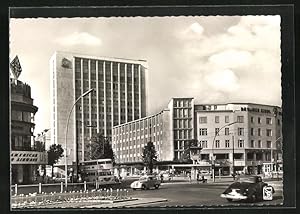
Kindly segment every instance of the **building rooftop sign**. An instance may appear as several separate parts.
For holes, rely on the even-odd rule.
[[[14,79],[16,79],[17,80],[22,70],[22,68],[20,62],[18,58],[18,56],[16,56],[12,61],[10,64],[11,71],[14,77]]]

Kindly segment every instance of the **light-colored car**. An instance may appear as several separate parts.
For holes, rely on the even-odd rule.
[[[156,176],[152,175],[147,175],[139,178],[139,180],[133,182],[130,186],[133,190],[140,189],[144,189],[142,190],[153,188],[158,189],[161,183],[160,180],[158,180]]]

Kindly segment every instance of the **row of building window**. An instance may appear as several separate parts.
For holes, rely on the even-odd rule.
[[[190,130],[174,130],[174,139],[189,139],[193,138],[192,133],[192,131]]]
[[[20,111],[12,110],[11,113],[11,120],[21,121],[26,122],[32,122],[33,124],[34,120],[34,114],[30,112]]]
[[[215,143],[214,148],[229,148],[233,146],[231,145],[230,144],[230,140],[228,139],[224,141],[224,146],[221,145],[221,141],[219,140],[215,140]],[[257,143],[256,145],[254,140],[251,140],[249,146],[251,148],[262,148],[262,141],[260,140],[257,141]],[[199,147],[204,148],[208,148],[207,145],[207,140],[201,140],[198,145]],[[237,146],[238,148],[242,148],[246,145],[244,145],[244,140],[239,139],[238,142]],[[272,142],[270,141],[266,141],[266,148],[271,148],[272,146]]]
[[[162,119],[161,115],[157,115],[156,117],[148,118],[144,120],[138,121],[124,125],[120,127],[115,128],[115,134],[119,134],[123,132],[133,131],[138,129],[142,129],[144,128],[146,129],[151,127],[152,128],[156,128],[154,127],[162,125]]]
[[[269,152],[264,153],[258,152],[260,153],[247,152],[249,153],[234,153],[234,159],[237,160],[244,160],[246,154],[247,161],[261,161],[265,160],[266,161],[270,161],[271,159],[271,153]],[[229,153],[224,153],[222,154],[214,154],[216,160],[229,160]],[[209,160],[209,154],[201,154],[200,157],[201,160]]]
[[[182,129],[180,128],[184,129],[188,128],[192,128],[192,119],[174,119],[174,129]]]
[[[207,123],[207,116],[202,116],[200,117],[199,118],[199,122],[200,124],[204,124]],[[237,116],[237,120],[235,120],[239,123],[244,123],[244,116]],[[266,123],[267,125],[271,125],[272,123],[272,118],[266,118]],[[215,116],[215,123],[220,123],[220,116]],[[229,123],[229,117],[228,115],[224,117],[224,119],[225,123]],[[257,119],[258,124],[261,124],[262,122],[262,120],[259,116]],[[250,122],[253,123],[254,123],[254,117],[250,117]],[[278,123],[280,123],[279,121]]]
[[[160,141],[162,138],[162,130],[161,132],[151,133],[151,136],[146,133],[143,134],[141,131],[141,133],[137,132],[136,134],[134,133],[130,134],[126,133],[128,134],[121,136],[123,135],[114,135],[113,138],[114,141],[123,142],[121,141],[133,140],[134,145],[136,139],[138,145],[139,143],[139,139],[144,139],[144,142],[149,141],[150,141],[150,136],[152,142]]]
[[[118,73],[118,70],[120,70],[120,74],[124,74],[127,69],[127,72],[128,76],[132,76],[131,74],[132,72],[134,76],[137,76],[139,72],[139,64],[124,63],[108,61],[97,60],[92,60],[77,58],[75,58],[75,72],[81,72],[81,67],[82,65],[82,70],[85,74],[89,71],[89,67],[90,67],[91,74],[96,72],[96,63],[98,63],[98,72],[102,75],[105,68],[105,73],[109,75],[111,72],[115,75],[119,74]],[[89,66],[89,62],[90,62],[90,66]],[[81,62],[82,59],[82,64]]]
[[[191,107],[192,105],[191,101],[189,100],[178,100],[174,99],[174,107],[176,108],[180,107],[178,108],[183,107],[183,108],[186,107]]]
[[[174,118],[190,118],[192,117],[192,113],[191,111],[193,110],[189,109],[186,109],[187,108],[183,109],[174,109]]]
[[[208,136],[208,129],[206,128],[200,128],[199,131],[199,136]],[[244,136],[245,134],[245,129],[243,128],[238,128],[237,133],[238,136]],[[220,136],[220,130],[219,128],[215,128],[215,131],[213,135],[211,136]],[[272,135],[272,129],[266,129],[266,135],[267,137],[271,137]],[[262,136],[262,130],[261,128],[257,128],[257,136]],[[224,135],[230,135],[229,128],[225,128],[224,131]],[[255,132],[254,128],[251,128],[250,130],[250,134],[251,136],[255,136]]]

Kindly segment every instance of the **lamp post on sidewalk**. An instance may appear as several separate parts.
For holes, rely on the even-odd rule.
[[[212,147],[212,151],[211,164],[212,172],[213,182],[215,182],[215,162],[214,147],[215,139],[216,137],[223,128],[230,126],[236,123],[238,123],[238,121],[236,121],[231,123],[230,123],[223,126],[216,132],[214,138],[213,137]]]
[[[279,137],[274,141],[273,145],[272,144],[271,147],[271,163],[272,169],[271,167],[272,171],[272,176],[273,178],[273,173],[274,169],[273,171],[274,167],[273,165],[275,162],[275,171],[277,175],[277,179],[278,177],[278,165],[277,167],[278,161],[278,151],[276,151],[276,160],[274,157],[273,150],[273,146],[274,144],[276,146],[276,150],[277,148],[276,143],[278,143],[276,142],[282,138],[281,136]]]
[[[87,91],[77,98],[73,105],[72,106],[69,112],[67,120],[65,135],[65,188],[67,189],[68,178],[67,167],[68,166],[67,161],[67,138],[68,128],[70,117],[74,107],[79,100],[84,97],[91,93],[95,89],[91,89]]]

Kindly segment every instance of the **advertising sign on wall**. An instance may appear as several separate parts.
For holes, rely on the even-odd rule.
[[[46,152],[28,151],[11,151],[11,164],[47,164],[47,154]]]

